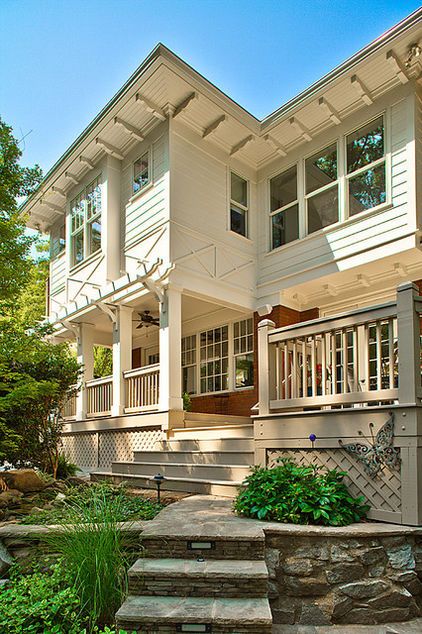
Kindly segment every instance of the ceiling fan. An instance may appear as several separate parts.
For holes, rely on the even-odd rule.
[[[145,327],[147,328],[151,326],[159,326],[159,317],[155,317],[152,315],[150,310],[145,310],[139,313],[138,312],[139,319],[134,321],[139,324],[136,329],[139,329]]]

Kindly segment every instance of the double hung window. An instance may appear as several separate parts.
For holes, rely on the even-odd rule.
[[[299,237],[299,213],[297,183],[297,167],[296,165],[271,179],[270,184],[270,201],[272,248],[274,249],[295,240]]]
[[[231,180],[230,211],[230,228],[233,232],[246,237],[248,232],[248,211],[249,207],[248,200],[248,182],[236,174],[231,171]]]
[[[70,205],[71,253],[71,261],[73,266],[78,264],[90,255],[101,249],[101,191],[100,176],[93,181],[76,197],[72,200]]]
[[[150,183],[151,176],[150,159],[150,152],[146,151],[139,159],[135,161],[134,165],[133,178],[133,192],[134,194],[140,191],[147,185]]]
[[[228,324],[220,327],[205,331],[200,333],[200,389],[201,393],[208,392],[216,392],[228,389],[229,352],[228,351]]]
[[[251,318],[234,323],[233,339],[234,347],[235,388],[249,387],[254,385],[254,376],[253,331],[253,319]]]
[[[337,144],[335,143],[305,160],[305,170],[307,218],[307,232],[312,233],[330,225],[338,221],[339,215],[338,181],[337,158]]]
[[[194,394],[196,391],[196,335],[182,337],[182,354],[181,352],[182,359],[182,393]]]

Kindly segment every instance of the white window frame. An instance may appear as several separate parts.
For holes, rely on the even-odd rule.
[[[340,155],[339,150],[340,144],[339,139],[335,139],[327,144],[319,150],[311,153],[303,158],[303,184],[304,206],[305,215],[304,220],[304,235],[312,235],[317,233],[322,230],[337,224],[341,218],[341,203],[340,196],[341,192],[340,183]],[[336,180],[312,191],[308,195],[306,192],[306,161],[310,158],[316,155],[321,154],[332,145],[336,145],[337,163],[337,176]],[[336,221],[326,226],[311,233],[309,233],[308,222],[309,218],[308,209],[309,200],[318,195],[336,187],[337,187],[338,198],[337,219]],[[299,225],[299,236],[301,233]]]
[[[240,320],[236,320],[232,325],[232,339],[233,343],[232,366],[232,375],[233,387],[235,391],[247,390],[253,388],[256,378],[254,374],[253,378],[254,383],[250,386],[236,386],[236,361],[238,357],[243,357],[252,354],[253,358],[255,353],[254,346],[254,322],[253,315]],[[252,345],[244,351],[235,352],[235,345],[236,339],[242,340],[242,339],[251,337]],[[239,324],[240,329],[242,322],[249,322],[250,320],[252,327],[250,332],[248,332],[244,335],[235,336],[235,325]]]
[[[230,195],[229,196],[228,224],[230,232],[237,236],[244,238],[249,239],[249,223],[250,201],[250,181],[246,178],[234,170],[230,169],[228,177],[228,183]],[[231,178],[232,174],[245,181],[246,185],[246,189],[247,205],[245,206],[238,202],[232,198],[232,193]],[[239,233],[232,229],[231,220],[231,210],[232,206],[238,209],[244,213],[245,221],[245,234]]]
[[[267,205],[269,216],[269,254],[290,246],[301,239],[316,236],[339,225],[344,222],[355,221],[377,212],[392,205],[391,190],[391,140],[390,109],[387,108],[354,126],[334,139],[327,140],[322,147],[316,149],[295,163],[289,165],[273,174],[267,178]],[[383,118],[384,136],[384,152],[383,157],[347,175],[347,136],[375,121],[381,117]],[[385,167],[385,181],[386,201],[376,206],[351,216],[349,212],[349,185],[350,179],[368,170],[378,166],[383,163]],[[335,143],[337,144],[337,180],[306,195],[306,183],[305,160]],[[325,189],[329,189],[336,185],[338,189],[339,205],[338,221],[312,233],[308,233],[308,199]],[[272,218],[276,214],[288,209],[296,204],[298,204],[299,231],[298,239],[277,247],[273,247]],[[292,168],[295,164],[297,169],[297,200],[279,209],[271,211],[271,180]]]
[[[65,225],[63,224],[54,228],[53,229],[50,234],[50,259],[53,260],[64,254],[66,248]]]
[[[196,333],[189,335],[184,335],[181,340],[182,344],[181,360],[182,374],[182,382],[183,380],[183,370],[186,368],[194,368],[194,392],[189,394],[198,394],[198,373],[197,369],[198,363],[198,338]],[[183,349],[183,341],[190,340],[194,342],[194,347],[191,347]],[[189,363],[184,362],[184,358],[186,354],[193,354],[193,360]],[[183,389],[183,383],[182,386]]]
[[[69,224],[70,232],[70,263],[71,268],[79,266],[92,255],[101,253],[102,247],[100,243],[100,248],[91,252],[91,236],[92,224],[102,216],[102,207],[103,195],[101,177],[100,173],[86,185],[70,202],[70,220]],[[88,218],[88,193],[92,186],[99,187],[100,197],[100,203],[96,213]],[[75,261],[75,255],[74,251],[75,243],[75,237],[82,234],[83,242],[83,257],[79,262]],[[72,212],[78,200],[82,208],[81,221],[76,228],[73,228],[73,223],[74,217]]]
[[[268,203],[270,218],[270,252],[286,246],[297,240],[295,240],[276,247],[273,246],[273,216],[288,210],[296,205],[298,206],[298,213],[299,235],[298,240],[301,236],[301,215],[299,189],[299,163],[293,163],[272,176],[268,180],[268,185],[267,189],[268,193]],[[275,178],[294,168],[296,166],[296,193],[297,195],[295,200],[273,211],[271,209],[271,181]]]
[[[152,161],[152,147],[150,146],[144,151],[133,161],[131,171],[131,199],[136,197],[147,188],[151,185],[152,181],[152,170],[153,166]],[[135,167],[136,163],[142,159],[147,154],[148,162],[148,180],[141,186],[135,190]]]

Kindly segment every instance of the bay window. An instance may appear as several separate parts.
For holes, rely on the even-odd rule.
[[[231,171],[231,181],[230,185],[231,189],[230,200],[230,228],[233,232],[246,237],[248,230],[248,182],[244,179]]]
[[[59,255],[64,251],[66,245],[65,236],[65,229],[64,224],[52,230],[50,237],[50,256],[52,260]]]
[[[134,164],[133,183],[133,193],[135,194],[149,184],[151,175],[150,172],[150,152],[146,151]]]
[[[101,249],[101,192],[100,175],[72,200],[70,204],[70,212],[71,220],[70,224],[71,238],[71,260],[72,266],[77,265],[90,255]]]
[[[386,176],[386,156],[384,114],[350,133],[342,136],[336,141],[279,174],[269,180],[270,248],[275,249],[304,236],[308,235],[386,203],[387,199]]]

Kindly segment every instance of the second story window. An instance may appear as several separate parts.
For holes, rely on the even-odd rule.
[[[151,176],[150,161],[150,154],[148,150],[134,163],[133,184],[133,193],[137,193],[147,185],[150,183]]]
[[[233,232],[246,237],[248,230],[248,182],[236,174],[231,171],[231,178],[230,209],[230,228]]]
[[[348,197],[349,217],[366,210],[370,209],[386,202],[386,178],[384,130],[384,121],[382,116],[360,128],[353,133],[347,136],[347,165]]]
[[[299,215],[297,185],[297,167],[294,166],[270,180],[270,202],[271,224],[271,248],[274,249],[295,240],[299,237]]]
[[[65,228],[63,224],[58,228],[52,230],[50,237],[50,255],[51,259],[53,259],[62,253],[65,249],[66,244],[65,239]]]
[[[308,233],[312,233],[338,221],[339,217],[338,183],[337,160],[337,144],[335,143],[305,160],[305,166],[306,196],[307,214],[307,225]]]
[[[101,192],[100,177],[97,177],[94,181],[87,186],[76,198],[71,201],[70,209],[71,221],[71,264],[74,266],[81,262],[90,255],[101,249]]]

